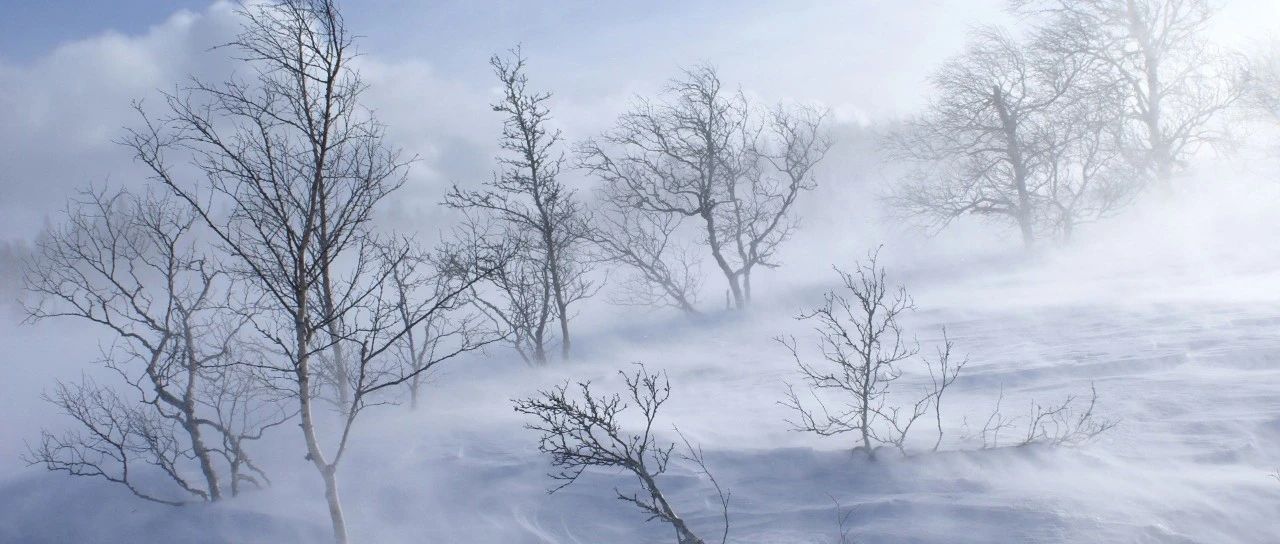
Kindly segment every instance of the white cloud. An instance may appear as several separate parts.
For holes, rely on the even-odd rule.
[[[393,12],[380,3],[347,7],[354,32],[364,37],[359,65],[371,87],[365,101],[388,126],[392,143],[417,156],[408,187],[388,206],[387,217],[399,228],[431,228],[443,213],[436,204],[447,185],[476,183],[488,178],[501,119],[487,108],[494,97],[485,57],[521,42],[530,58],[529,75],[534,86],[554,92],[554,117],[570,143],[604,130],[636,94],[652,94],[681,66],[707,60],[720,66],[725,80],[769,101],[786,100],[829,105],[838,123],[865,124],[910,112],[928,95],[923,79],[937,62],[959,49],[968,27],[1001,20],[1002,0],[910,0],[902,2],[797,2],[783,6],[746,3],[730,11],[723,4],[694,2],[656,11],[559,4],[510,5],[490,3],[399,6]],[[73,189],[91,183],[138,184],[142,174],[123,149],[111,142],[137,120],[129,104],[138,98],[158,102],[156,90],[170,88],[191,74],[216,80],[233,69],[225,51],[208,49],[229,39],[238,27],[232,3],[222,1],[198,12],[179,12],[139,35],[107,33],[68,43],[22,65],[0,61],[0,221],[0,238],[30,238]],[[1236,2],[1223,11],[1224,29],[1259,28],[1260,13],[1278,10],[1259,2]],[[567,174],[568,181],[585,188],[591,185],[576,172]],[[553,15],[573,11],[569,19]]]
[[[131,101],[154,95],[156,90],[174,85],[186,75],[215,72],[228,66],[204,51],[228,38],[237,26],[229,4],[220,3],[199,14],[181,11],[138,37],[109,33],[59,46],[43,57],[25,65],[0,64],[0,164],[6,165],[0,172],[0,230],[6,238],[29,238],[74,188],[110,179],[114,183],[137,183],[140,172],[132,166],[128,153],[114,142],[123,127],[135,121]]]

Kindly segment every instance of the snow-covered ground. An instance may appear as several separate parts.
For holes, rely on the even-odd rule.
[[[370,414],[342,471],[349,523],[358,542],[559,543],[671,542],[671,532],[613,497],[613,488],[633,485],[629,476],[592,470],[573,486],[547,496],[549,462],[508,402],[565,380],[590,380],[601,392],[620,389],[616,371],[638,361],[669,374],[673,390],[659,422],[667,430],[674,424],[705,448],[709,468],[732,491],[730,542],[838,542],[838,517],[852,509],[845,526],[855,542],[1280,542],[1280,482],[1270,476],[1280,464],[1280,292],[1277,274],[1243,265],[1231,274],[1174,266],[1167,275],[1130,276],[1120,264],[1062,274],[1064,255],[1029,263],[986,262],[946,273],[920,268],[901,271],[920,308],[905,324],[930,351],[943,325],[971,362],[948,395],[942,452],[869,460],[851,454],[852,437],[823,438],[789,430],[787,409],[778,404],[787,381],[799,381],[789,356],[772,338],[779,334],[808,334],[790,315],[815,301],[829,280],[777,294],[747,317],[695,323],[677,317],[651,316],[597,326],[578,343],[585,351],[576,361],[534,371],[496,354],[450,366],[433,377],[427,402],[416,412],[392,406]],[[0,487],[0,542],[317,542],[327,538],[327,522],[317,480],[290,432],[281,432],[257,448],[276,480],[274,487],[216,506],[173,508],[144,503],[103,482],[8,467]],[[1033,399],[1045,403],[1088,392],[1091,382],[1099,391],[1099,415],[1120,420],[1119,426],[1082,448],[1007,448],[984,450],[964,434],[986,419],[1001,388],[1006,416],[1025,413]],[[694,527],[708,537],[720,533],[718,504],[710,487],[685,465],[664,476],[667,492]],[[929,450],[935,429],[927,422],[915,432],[915,450]],[[898,385],[905,398],[918,392],[922,376],[910,372]]]

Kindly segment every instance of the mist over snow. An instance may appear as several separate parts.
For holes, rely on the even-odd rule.
[[[1024,0],[912,0],[901,2],[401,2],[387,1],[14,3],[0,22],[0,491],[0,542],[712,543],[1089,542],[1259,543],[1280,541],[1280,49],[1280,5],[1264,0]],[[1140,57],[1096,45],[1137,25],[1080,21],[1078,7],[1122,14],[1125,4],[1191,22],[1166,44],[1165,108],[1151,135],[1148,80],[1125,79]],[[308,125],[288,115],[323,110],[293,95],[336,87],[334,123]],[[289,54],[289,31],[323,45],[297,53],[313,65],[263,62],[245,43]],[[342,135],[316,167],[314,132]],[[940,391],[937,373],[949,341],[952,378]],[[609,463],[597,439],[632,457]],[[912,303],[892,314],[899,286]],[[607,409],[585,401],[582,383]]]

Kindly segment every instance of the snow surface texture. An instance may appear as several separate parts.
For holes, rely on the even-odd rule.
[[[509,401],[568,380],[591,380],[600,393],[620,390],[617,371],[636,361],[669,374],[673,394],[658,421],[665,431],[675,425],[705,449],[708,466],[732,493],[730,543],[838,543],[838,518],[850,509],[847,526],[854,542],[1280,542],[1280,482],[1270,476],[1280,463],[1280,277],[1257,246],[1242,242],[1192,255],[1185,235],[1162,229],[1161,234],[1141,241],[1114,239],[1031,259],[990,258],[931,262],[886,252],[881,258],[895,280],[906,283],[920,308],[904,324],[930,353],[944,326],[970,363],[945,400],[943,452],[926,454],[934,439],[932,421],[919,423],[911,445],[920,454],[904,459],[887,452],[874,462],[852,454],[853,436],[826,438],[790,431],[780,401],[786,382],[800,383],[792,360],[772,338],[783,333],[809,339],[807,326],[790,318],[835,283],[835,275],[815,266],[804,281],[783,282],[746,317],[724,317],[697,325],[678,317],[632,311],[626,320],[582,317],[581,354],[573,361],[529,370],[502,352],[449,365],[433,376],[420,410],[389,406],[367,413],[340,474],[353,539],[358,542],[561,543],[672,542],[671,532],[613,497],[613,488],[630,489],[629,475],[590,470],[577,484],[547,496],[549,463]],[[76,325],[0,328],[0,342],[23,347],[0,401],[10,422],[0,429],[0,542],[324,542],[329,534],[318,480],[289,426],[254,448],[277,484],[218,505],[175,508],[146,503],[107,483],[24,468],[17,456],[42,425],[65,426],[35,399],[56,378],[76,377],[95,348]],[[1120,420],[1119,426],[1083,448],[1006,448],[986,450],[963,436],[985,420],[1002,388],[1004,415],[1024,418],[1033,400],[1048,404],[1072,394],[1087,396],[1091,382],[1099,393],[1098,414]],[[718,504],[711,488],[687,465],[677,465],[659,481],[693,528],[709,539],[720,532]],[[903,401],[918,395],[926,377],[910,365],[897,387]],[[804,256],[802,262],[834,260],[851,267],[857,252]]]

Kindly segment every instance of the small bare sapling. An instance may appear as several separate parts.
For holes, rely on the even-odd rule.
[[[1070,394],[1059,404],[1043,405],[1033,400],[1024,428],[1020,417],[1006,417],[1001,408],[1004,398],[1003,387],[993,410],[986,420],[981,430],[968,437],[972,439],[981,439],[983,449],[1002,448],[1001,433],[1010,433],[1019,427],[1023,429],[1014,442],[1007,444],[1018,447],[1040,444],[1056,446],[1077,446],[1090,441],[1119,424],[1117,420],[1099,417],[1096,412],[1098,394],[1095,386],[1091,383],[1089,400],[1081,408],[1080,397]]]
[[[795,410],[796,418],[789,421],[795,429],[828,436],[852,432],[859,436],[857,448],[873,458],[878,447],[890,446],[906,456],[906,441],[912,427],[932,409],[939,429],[934,451],[941,443],[941,399],[967,361],[952,361],[953,344],[945,334],[935,360],[920,358],[932,380],[921,398],[906,406],[890,402],[892,384],[902,376],[901,363],[918,358],[919,348],[915,339],[907,339],[898,318],[916,307],[902,286],[890,287],[875,251],[852,274],[837,269],[843,289],[826,292],[822,306],[799,316],[800,320],[815,322],[819,361],[807,361],[794,337],[778,339],[791,353],[809,390],[812,401],[802,401],[795,388],[789,385],[787,397],[781,404]],[[834,393],[840,397],[840,407],[830,406],[821,393]]]
[[[534,419],[526,427],[541,433],[539,450],[552,456],[552,464],[558,471],[549,475],[560,484],[548,490],[553,493],[575,482],[588,467],[613,467],[630,473],[636,477],[640,490],[627,493],[615,487],[616,498],[634,505],[649,516],[646,521],[660,520],[674,528],[678,544],[705,544],[704,540],[696,535],[670,503],[659,484],[659,477],[666,472],[673,454],[679,459],[693,464],[701,474],[705,475],[717,492],[724,518],[724,528],[721,543],[726,541],[729,527],[728,510],[729,494],[711,474],[706,465],[702,451],[676,430],[685,446],[685,453],[675,453],[676,443],[660,443],[655,435],[654,423],[659,409],[670,397],[670,385],[665,373],[652,373],[638,363],[632,375],[620,370],[628,391],[626,398],[618,394],[597,396],[593,393],[589,382],[578,382],[575,395],[567,383],[539,393],[533,397],[514,401],[515,410]],[[631,402],[645,421],[638,433],[624,430],[621,422]]]

